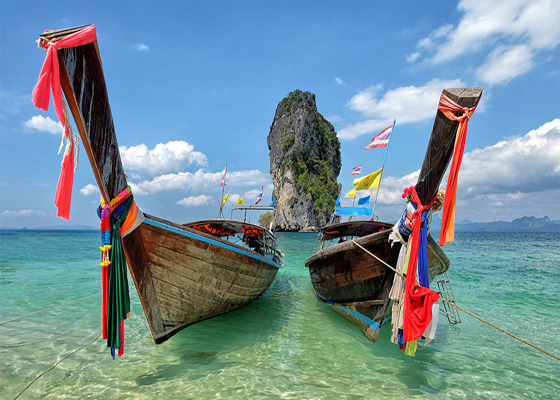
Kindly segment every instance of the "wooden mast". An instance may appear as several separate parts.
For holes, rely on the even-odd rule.
[[[438,108],[432,132],[427,149],[416,187],[419,198],[422,204],[428,204],[434,197],[437,193],[440,184],[453,153],[457,131],[459,124],[457,121],[450,121]],[[464,88],[444,89],[443,93],[457,104],[463,107],[473,107],[478,103],[482,94],[483,88],[478,87],[476,88]],[[457,111],[455,115],[461,115]]]
[[[58,50],[61,85],[69,106],[91,165],[102,196],[108,202],[128,186],[122,165],[109,102],[105,80],[98,49],[97,42]],[[84,29],[92,25],[86,25],[78,27],[46,32],[40,35],[39,44],[48,41],[57,41],[69,35]]]
[[[81,138],[102,196],[107,203],[128,186],[121,160],[104,76],[97,41],[92,43],[71,48],[58,49],[61,85]],[[140,229],[136,229],[123,239],[124,249],[128,265],[156,344],[163,340],[159,338],[167,333],[163,324],[152,278]],[[86,25],[79,27],[47,32],[40,35],[39,44],[46,41],[56,41],[92,25]]]

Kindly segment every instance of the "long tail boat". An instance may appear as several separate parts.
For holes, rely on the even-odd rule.
[[[396,273],[387,264],[396,269],[402,242],[389,240],[391,235],[399,227],[392,223],[376,221],[373,218],[367,221],[353,221],[334,224],[324,227],[321,232],[321,249],[306,260],[315,294],[319,301],[331,306],[334,310],[359,328],[369,340],[375,342],[383,324],[390,319],[391,303],[390,294]],[[453,155],[459,123],[449,119],[442,111],[438,109],[428,147],[416,187],[421,204],[428,204],[436,195],[445,171]],[[450,261],[432,237],[428,235],[427,248],[428,271],[430,283],[437,275],[448,271]],[[474,110],[482,93],[482,88],[443,89],[443,94],[461,107]],[[348,210],[341,210],[343,215],[349,215]],[[461,111],[453,115],[461,115]],[[357,214],[366,215],[362,212]]]
[[[237,221],[208,220],[185,224],[179,224],[145,214],[139,208],[134,210],[135,220],[126,237],[123,230],[122,246],[128,267],[156,344],[162,343],[184,328],[196,323],[243,307],[262,295],[271,284],[282,264],[275,236],[268,230],[252,224]],[[57,65],[61,86],[91,165],[104,202],[113,210],[112,199],[125,192],[128,185],[122,164],[97,42],[93,24],[61,30],[47,31],[39,36],[39,47],[55,51],[51,79],[55,79]],[[53,96],[56,108],[55,84],[53,83]],[[46,109],[50,93],[48,91]],[[88,38],[79,38],[88,34]]]

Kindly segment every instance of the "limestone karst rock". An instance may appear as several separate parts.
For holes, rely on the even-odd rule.
[[[292,92],[278,104],[267,140],[270,156],[270,172],[272,176],[274,187],[272,198],[277,200],[273,229],[279,231],[316,231],[326,224],[334,209],[334,204],[340,190],[337,180],[341,166],[340,144],[333,126],[317,111],[315,95],[311,93],[297,90]]]

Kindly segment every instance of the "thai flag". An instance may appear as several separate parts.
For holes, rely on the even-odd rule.
[[[360,175],[362,167],[362,164],[361,164],[358,166],[354,167],[351,174],[350,175],[350,176],[355,175]]]
[[[225,179],[226,175],[227,163],[223,170],[221,176],[221,186],[226,186]]]
[[[364,151],[371,148],[378,148],[387,147],[392,130],[393,126],[391,125],[372,138],[369,145],[364,148]]]
[[[261,191],[257,198],[256,202],[255,203],[255,204],[259,204],[262,200],[263,193],[263,189],[261,189]]]

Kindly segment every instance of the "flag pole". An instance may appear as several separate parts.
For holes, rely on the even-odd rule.
[[[222,194],[220,203],[219,212],[217,219],[224,218],[223,213],[223,201],[225,185],[226,180],[227,168],[227,163],[225,166],[223,182],[222,189]]]
[[[396,119],[394,119],[390,135],[385,154],[381,173],[380,178],[379,185],[378,185],[374,204],[372,212],[374,216],[375,214],[375,209],[378,197],[379,190],[383,173],[384,172],[384,168],[390,144],[394,131],[394,127],[396,123]]]

